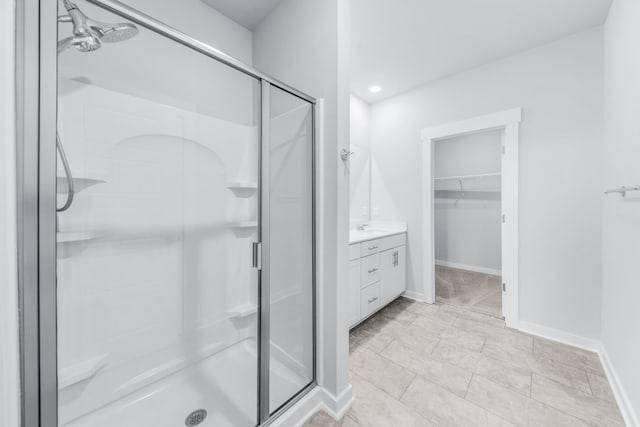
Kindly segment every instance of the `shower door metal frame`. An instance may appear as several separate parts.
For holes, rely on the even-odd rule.
[[[20,298],[21,420],[22,427],[58,427],[57,341],[56,240],[56,200],[57,60],[57,0],[25,0],[16,2],[16,42],[18,178],[18,270]],[[256,409],[258,426],[267,426],[297,402],[317,385],[317,346],[316,225],[316,144],[318,116],[318,100],[286,84],[268,76],[248,65],[143,13],[114,0],[85,0],[91,3],[257,79],[260,83],[260,118],[259,225],[259,242],[268,241],[268,231],[262,228],[264,204],[268,199],[268,184],[264,186],[269,138],[269,88],[276,87],[310,103],[312,108],[311,156],[312,172],[312,289],[313,379],[273,413],[269,410],[269,288],[268,271],[259,270],[258,290],[260,295],[258,333],[258,405]],[[262,259],[268,261],[268,254],[262,253]]]

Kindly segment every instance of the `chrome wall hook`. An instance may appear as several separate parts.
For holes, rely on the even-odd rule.
[[[340,156],[342,160],[343,161],[345,162],[349,160],[350,156],[354,155],[356,153],[345,148],[342,148],[340,152]]]
[[[626,192],[640,191],[640,185],[635,185],[631,186],[624,186],[614,189],[612,189],[605,191],[605,194],[616,194],[614,193],[620,194],[624,199],[626,196]]]

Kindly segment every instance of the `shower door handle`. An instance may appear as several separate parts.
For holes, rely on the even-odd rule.
[[[260,270],[262,269],[262,243],[260,242],[254,242],[252,245],[252,250],[253,268]]]

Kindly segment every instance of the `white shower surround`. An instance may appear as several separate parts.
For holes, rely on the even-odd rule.
[[[246,396],[255,399],[257,387],[257,358],[249,364],[257,332],[257,276],[251,273],[250,243],[257,240],[257,215],[255,199],[257,184],[258,138],[256,126],[238,124],[69,79],[61,79],[59,109],[60,132],[75,177],[99,178],[102,182],[77,193],[72,210],[59,215],[60,232],[92,233],[93,242],[58,243],[59,359],[60,374],[73,374],[75,378],[61,378],[60,415],[62,425],[82,425],[83,421],[113,423],[116,416],[143,417],[145,404],[165,400],[184,404],[153,406],[177,412],[182,418],[194,408],[195,401],[181,400],[196,392],[198,385],[192,372],[209,368],[207,379],[225,378],[225,363],[243,360],[248,364],[241,376],[232,380],[234,395],[244,396],[247,408]],[[300,390],[308,381],[300,362],[311,357],[311,348],[302,351],[288,334],[279,334],[272,344],[272,401],[277,407],[293,389]],[[283,277],[272,290],[272,306],[305,307],[298,301],[304,290],[301,281]],[[273,119],[283,138],[291,121],[301,117],[295,112]],[[132,405],[131,393],[145,397],[142,405]],[[224,389],[205,397],[215,402],[223,396]],[[241,193],[229,187],[244,183],[249,193]],[[279,324],[296,324],[284,316]],[[169,390],[163,389],[169,382],[176,385]]]

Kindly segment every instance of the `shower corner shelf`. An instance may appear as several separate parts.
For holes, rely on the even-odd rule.
[[[258,221],[237,221],[235,222],[228,222],[227,227],[232,230],[232,231],[237,238],[243,238],[251,236],[256,230],[258,226]]]
[[[250,197],[257,193],[258,187],[257,183],[251,182],[231,181],[226,183],[226,188],[233,192],[236,197],[245,198]]]
[[[235,307],[226,312],[229,314],[229,318],[244,318],[257,313],[257,304],[244,304]]]
[[[97,184],[105,183],[106,181],[100,179],[84,177],[73,177],[74,189],[77,193]],[[56,176],[57,186],[57,193],[62,194],[66,194],[67,190],[67,181],[66,177],[60,176]]]
[[[89,241],[96,240],[103,237],[97,233],[93,232],[57,232],[57,243],[70,243],[85,242]]]
[[[244,221],[228,222],[227,224],[229,228],[234,229],[248,229],[257,228],[258,224],[258,222],[249,220],[250,221]]]
[[[58,384],[58,389],[63,389],[86,380],[93,378],[100,370],[106,366],[105,360],[108,355],[104,354],[99,356],[91,358],[68,367],[60,369]]]

